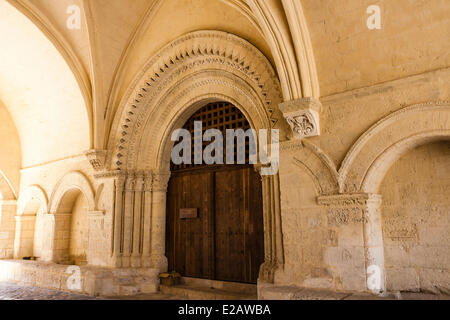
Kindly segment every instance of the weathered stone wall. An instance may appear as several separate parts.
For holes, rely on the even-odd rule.
[[[387,279],[387,288],[392,291],[413,291],[450,292],[450,200],[449,196],[450,184],[450,142],[438,142],[421,146],[406,154],[393,165],[387,174],[380,188],[380,192],[383,196],[382,214],[383,218],[383,230]]]
[[[441,68],[447,67],[450,63],[450,42],[443,40],[445,30],[450,29],[450,21],[447,16],[450,9],[450,3],[445,0],[413,1],[407,0],[384,0],[372,1],[350,0],[343,1],[329,0],[301,0],[308,25],[314,51],[322,96],[327,96],[335,93],[374,85],[384,82],[402,78]],[[381,30],[369,30],[366,23],[369,16],[366,12],[369,5],[380,5],[381,11]]]
[[[9,186],[3,176],[0,175],[0,259],[9,258],[13,258],[14,246],[15,220],[16,203],[13,194]]]
[[[70,259],[76,265],[82,265],[87,264],[87,254],[89,239],[89,228],[88,207],[86,198],[81,194],[77,199],[72,210],[69,251]]]

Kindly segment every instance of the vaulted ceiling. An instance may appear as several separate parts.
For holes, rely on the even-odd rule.
[[[245,39],[258,48],[274,66],[281,83],[284,100],[328,95],[450,65],[449,42],[436,41],[450,25],[445,13],[450,9],[450,3],[445,0],[422,1],[414,4],[409,0],[378,1],[383,10],[383,29],[375,32],[366,29],[366,8],[372,1],[350,0],[346,1],[326,0],[42,0],[0,0],[0,102],[14,123],[20,141],[21,167],[27,167],[82,153],[89,149],[104,149],[117,106],[142,66],[162,47],[182,35],[192,31],[212,29],[232,33]],[[73,12],[67,10],[74,6],[80,10],[80,29],[68,29],[67,23]],[[430,52],[436,58],[430,59]]]

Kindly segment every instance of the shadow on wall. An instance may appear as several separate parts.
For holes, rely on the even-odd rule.
[[[89,226],[88,223],[88,203],[86,198],[80,190],[74,189],[66,192],[61,201],[55,217],[54,260],[56,263],[68,265],[87,265],[88,235]]]
[[[449,254],[450,244],[450,199],[447,194],[450,189],[450,141],[440,141],[420,146],[410,151],[397,160],[387,173],[380,187],[380,193],[383,197],[382,212],[387,287],[389,291],[421,291],[437,293],[450,293],[450,258]]]

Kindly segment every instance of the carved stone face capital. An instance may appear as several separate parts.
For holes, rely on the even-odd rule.
[[[105,163],[107,152],[106,150],[89,150],[85,152],[85,155],[93,168],[96,171],[102,171],[105,167]]]
[[[293,139],[302,139],[307,137],[320,136],[320,116],[321,104],[319,100],[311,98],[304,98],[285,102],[279,105],[284,117],[291,128]]]

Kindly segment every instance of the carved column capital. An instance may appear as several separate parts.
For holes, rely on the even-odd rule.
[[[129,173],[127,177],[126,176],[125,187],[125,191],[134,191],[135,189],[137,178],[136,180],[136,175],[133,173]]]
[[[318,99],[310,98],[303,98],[284,102],[279,105],[279,107],[285,118],[292,130],[292,135],[294,139],[302,139],[307,137],[320,136],[320,118],[321,104]]]
[[[158,173],[153,173],[153,191],[167,191],[168,184],[170,177],[170,173],[165,173],[156,172]]]
[[[153,190],[153,177],[152,173],[146,173],[144,178],[144,182],[143,191],[150,192]]]
[[[144,190],[145,182],[145,173],[143,172],[137,172],[135,175],[135,183],[134,190],[138,192],[140,192]]]
[[[93,149],[85,152],[85,155],[93,168],[96,171],[101,171],[105,168],[105,164],[106,160],[107,150],[103,150]]]

